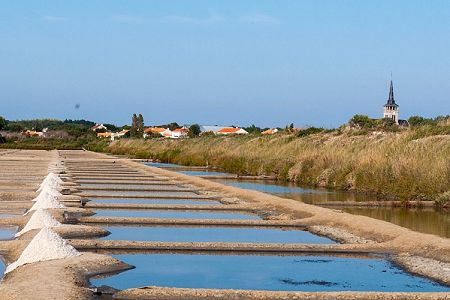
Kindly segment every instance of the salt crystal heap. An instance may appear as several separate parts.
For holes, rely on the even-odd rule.
[[[11,264],[7,267],[5,273],[9,273],[18,267],[27,264],[44,261],[73,257],[81,255],[74,247],[70,245],[56,233],[52,230],[50,228],[44,227],[31,241],[21,254],[18,260]]]
[[[37,200],[31,208],[26,214],[31,211],[34,211],[40,208],[42,209],[61,208],[65,208],[65,206],[58,201],[57,197],[47,193],[45,193],[45,195],[41,198]]]
[[[36,202],[40,200],[38,199],[44,198],[48,195],[58,198],[62,196],[62,195],[57,189],[47,186],[43,186],[43,187],[41,190],[39,195],[31,201]]]
[[[63,182],[59,176],[54,173],[50,172],[45,178],[41,184],[39,185],[39,189],[36,191],[38,192],[45,188],[46,187],[55,188],[53,189],[58,189],[62,186],[61,185]]]
[[[17,237],[31,230],[36,229],[40,229],[46,227],[58,227],[62,224],[58,221],[46,210],[39,208],[33,214],[23,229],[15,235]]]

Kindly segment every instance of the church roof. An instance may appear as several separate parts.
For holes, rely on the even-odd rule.
[[[386,104],[384,105],[387,106],[398,106],[395,102],[394,97],[393,82],[391,79],[390,86],[390,87],[388,99]]]

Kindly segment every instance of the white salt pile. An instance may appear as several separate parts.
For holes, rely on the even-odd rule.
[[[38,229],[46,227],[58,227],[62,224],[58,221],[46,210],[39,208],[33,214],[23,229],[15,235],[17,237],[29,231],[34,229]]]
[[[28,212],[36,210],[40,208],[42,209],[57,208],[65,208],[65,206],[58,201],[56,197],[46,193],[43,197],[37,200],[31,208],[26,214],[28,214]]]
[[[31,201],[35,202],[44,197],[45,199],[46,194],[56,197],[61,197],[62,195],[56,188],[50,187],[46,185],[43,185],[39,195]]]
[[[46,227],[44,227],[31,241],[20,256],[18,260],[11,264],[7,267],[5,273],[9,273],[18,267],[26,264],[38,262],[65,258],[79,256],[80,254],[75,248],[70,245],[56,233],[52,230]]]
[[[61,178],[59,176],[52,172],[50,172],[44,179],[40,186],[41,188],[43,185],[47,185],[54,186],[61,185],[63,182]]]

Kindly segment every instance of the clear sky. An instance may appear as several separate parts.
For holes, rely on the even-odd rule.
[[[147,125],[168,122],[235,125],[283,126],[292,122],[296,125],[335,126],[346,122],[353,114],[361,113],[380,118],[386,100],[391,71],[393,75],[396,100],[400,107],[401,119],[416,114],[431,116],[450,113],[450,1],[380,0],[375,1],[225,0],[131,1],[123,0],[37,1],[2,1],[0,5],[0,114],[8,119],[51,118],[85,119],[122,125],[131,122],[131,113],[143,113]]]

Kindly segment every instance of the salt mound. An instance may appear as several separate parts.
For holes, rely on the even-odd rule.
[[[56,197],[60,197],[63,195],[54,187],[50,187],[46,185],[45,185],[41,187],[40,193],[37,197],[32,200],[33,201],[35,202],[39,200],[38,198],[46,197],[45,196],[47,194]],[[42,194],[43,196],[41,196]]]
[[[45,178],[41,184],[42,185],[46,183],[57,183],[62,184],[63,182],[61,178],[59,176],[52,172],[49,172],[49,173]]]
[[[58,221],[46,210],[39,208],[33,214],[23,229],[15,235],[17,237],[31,230],[35,229],[39,229],[45,227],[58,227],[62,224]]]
[[[52,230],[50,228],[44,227],[31,241],[21,254],[18,260],[11,264],[7,267],[5,273],[9,273],[18,267],[26,264],[65,258],[79,256],[80,254],[75,248],[70,245],[56,233]]]
[[[34,204],[31,208],[26,214],[28,214],[28,212],[36,210],[40,208],[44,209],[55,208],[65,208],[65,206],[60,203],[57,199],[57,197],[51,195],[46,193],[45,195],[46,196],[41,198],[37,201]]]
[[[56,188],[60,188],[63,181],[58,176],[53,173],[49,173],[51,174],[48,174],[41,184],[40,184],[38,189],[37,192],[41,191],[45,186],[56,189]]]

